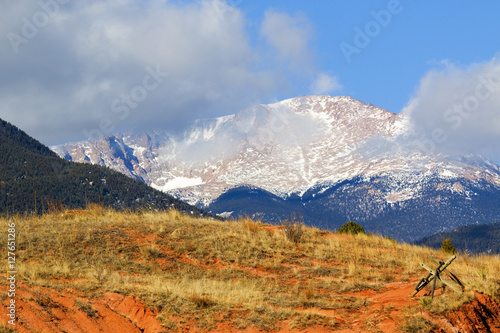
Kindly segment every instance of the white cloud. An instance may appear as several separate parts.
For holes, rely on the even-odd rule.
[[[441,70],[432,70],[423,77],[414,96],[403,110],[410,117],[420,150],[427,153],[464,154],[481,154],[495,158],[500,157],[500,57],[496,57],[486,62],[473,64],[467,67],[459,67],[443,61],[445,67]]]
[[[280,59],[286,61],[293,68],[297,71],[307,70],[311,69],[313,57],[311,50],[310,43],[312,31],[310,22],[304,17],[298,14],[294,17],[284,13],[280,13],[272,11],[267,11],[261,28],[261,35],[266,39],[267,43],[277,50]]]
[[[141,129],[159,128],[182,131],[195,119],[213,117],[237,112],[256,102],[269,102],[290,87],[285,84],[293,78],[303,79],[315,74],[294,72],[280,65],[283,59],[311,70],[312,53],[309,46],[310,30],[306,19],[278,13],[267,13],[261,29],[269,45],[253,45],[247,32],[248,23],[241,10],[221,0],[207,0],[186,2],[119,0],[84,0],[63,4],[55,0],[38,2],[0,2],[0,9],[5,17],[0,24],[0,36],[16,35],[24,39],[21,43],[4,38],[0,47],[0,118],[11,122],[47,144],[56,144],[68,141],[85,139],[86,133],[108,133],[134,127]],[[152,68],[163,73],[158,82],[149,77]],[[265,57],[260,53],[271,53],[271,49],[278,49],[278,59]],[[49,9],[42,7],[40,3],[56,4]],[[37,32],[26,36],[33,24]]]
[[[338,81],[337,77],[334,77],[324,73],[320,73],[312,83],[310,87],[311,93],[317,95],[326,95],[331,94],[338,91],[342,89],[342,85]]]

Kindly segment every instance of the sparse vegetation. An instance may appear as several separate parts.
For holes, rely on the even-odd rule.
[[[423,333],[432,332],[432,329],[435,328],[435,324],[434,324],[428,320],[419,315],[417,315],[408,317],[404,323],[400,328],[402,331],[412,333]]]
[[[281,227],[286,237],[291,241],[295,243],[299,243],[304,233],[304,225],[302,219],[297,218],[294,214],[292,216],[285,220],[281,222]]]
[[[80,310],[84,312],[91,318],[97,318],[98,316],[98,312],[88,303],[77,299],[76,301],[75,299],[75,304],[79,310]]]
[[[91,205],[87,211],[61,211],[41,216],[12,217],[8,220],[16,223],[17,233],[19,284],[28,286],[37,304],[44,304],[47,308],[58,307],[56,303],[50,304],[44,289],[64,290],[69,287],[84,295],[89,295],[89,302],[75,301],[75,306],[92,318],[99,318],[98,308],[92,300],[107,292],[134,296],[155,312],[166,331],[181,331],[189,325],[195,325],[203,330],[209,330],[224,322],[236,328],[254,327],[264,330],[277,329],[285,320],[290,327],[302,328],[310,326],[342,327],[339,321],[321,312],[331,310],[338,316],[370,306],[367,297],[344,293],[384,292],[387,282],[406,283],[420,280],[423,270],[418,263],[429,256],[439,260],[447,260],[447,255],[432,249],[398,243],[386,238],[359,233],[354,236],[340,236],[305,226],[291,219],[292,230],[300,230],[299,237],[290,239],[283,226],[271,226],[248,219],[232,222],[193,218],[173,210],[166,212],[118,212]],[[500,258],[496,256],[471,257],[462,255],[455,260],[452,269],[464,283],[467,290],[476,290],[500,298]],[[437,313],[453,309],[467,301],[470,294],[461,297],[451,291],[435,298],[430,311]],[[417,329],[422,323],[421,319],[410,318],[404,329]],[[478,279],[479,271],[489,272]],[[422,309],[416,298],[415,306]]]
[[[429,305],[428,310],[436,314],[440,314],[445,312],[457,310],[461,306],[475,298],[473,292],[468,292],[460,294],[454,292],[450,292],[445,294],[440,297],[436,297]]]
[[[9,324],[6,324],[0,323],[0,333],[15,333],[16,331],[11,328],[13,326]],[[9,327],[10,325],[11,327]]]

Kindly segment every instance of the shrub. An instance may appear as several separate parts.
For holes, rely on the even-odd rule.
[[[357,224],[354,222],[347,222],[341,226],[337,231],[336,233],[341,234],[357,234],[361,233],[362,234],[366,234],[365,230],[364,229],[361,225]]]
[[[457,253],[457,251],[451,241],[450,238],[445,238],[447,239],[443,240],[441,247],[441,250],[446,253],[455,254]]]
[[[188,298],[196,307],[197,308],[201,309],[203,308],[207,308],[215,304],[215,302],[207,295],[201,295],[194,293],[192,293]]]
[[[281,222],[281,227],[286,237],[291,241],[295,243],[299,243],[304,233],[302,218],[298,218],[294,215],[292,215],[292,216]]]
[[[79,310],[84,312],[91,318],[98,318],[99,316],[98,312],[89,304],[81,301],[79,300],[75,300],[74,303]]]

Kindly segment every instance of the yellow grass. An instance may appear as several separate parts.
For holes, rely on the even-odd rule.
[[[239,221],[224,222],[207,219],[196,219],[173,210],[165,212],[120,213],[93,205],[84,214],[66,211],[38,217],[14,217],[0,220],[4,226],[9,222],[15,222],[17,231],[18,279],[33,287],[46,286],[58,289],[73,288],[88,293],[89,297],[99,297],[103,292],[110,291],[137,296],[148,306],[158,312],[158,318],[166,328],[174,329],[176,318],[186,317],[205,329],[215,328],[218,320],[229,320],[238,328],[254,326],[264,329],[276,328],[278,322],[288,320],[290,326],[300,328],[312,325],[336,326],[336,322],[319,313],[317,309],[358,309],[366,304],[366,300],[354,297],[344,298],[344,293],[369,289],[380,290],[390,281],[416,282],[428,273],[418,265],[422,261],[434,267],[428,256],[438,260],[445,260],[450,256],[432,249],[400,243],[378,236],[364,235],[333,237],[327,232],[312,228],[304,228],[300,242],[290,241],[283,232],[269,230],[263,223],[246,218]],[[500,256],[475,256],[459,255],[450,268],[464,283],[468,291],[479,291],[500,299]],[[473,294],[469,292],[464,297],[452,294],[436,299],[431,310],[437,313],[454,309],[470,299]],[[419,320],[408,325],[420,325]]]

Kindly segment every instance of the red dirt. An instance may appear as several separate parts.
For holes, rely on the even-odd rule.
[[[475,299],[467,304],[463,305],[458,311],[452,312],[445,315],[451,325],[459,330],[459,332],[485,332],[500,333],[500,305],[489,297],[479,293],[475,293]]]
[[[155,312],[147,308],[139,301],[131,297],[109,292],[95,299],[87,299],[79,292],[71,290],[58,291],[50,288],[38,288],[34,290],[23,284],[18,284],[16,301],[18,318],[16,329],[20,332],[103,332],[136,333],[143,332],[150,333],[168,331],[159,324]],[[282,322],[274,332],[301,332],[318,333],[335,331],[340,332],[368,332],[372,331],[397,332],[404,319],[403,311],[405,307],[418,303],[419,298],[411,298],[407,296],[413,291],[413,286],[407,283],[397,282],[388,284],[385,290],[378,292],[371,290],[350,294],[354,297],[366,299],[366,305],[348,312],[334,310],[308,309],[314,312],[335,318],[338,324],[335,329],[321,326],[310,327],[303,329],[291,329],[288,322]],[[462,306],[459,310],[440,316],[423,314],[429,319],[439,326],[439,332],[500,332],[500,305],[487,296],[476,293],[476,299]],[[212,332],[238,332],[257,333],[259,329],[252,327],[238,329],[227,322],[221,322]],[[0,318],[5,324],[7,317],[7,299],[0,305]],[[182,332],[204,332],[193,326],[189,327],[183,326]]]
[[[365,299],[366,305],[360,308],[360,310],[352,314],[347,318],[340,318],[343,322],[342,329],[338,332],[369,332],[374,330],[379,330],[383,332],[398,332],[398,327],[404,322],[403,309],[408,306],[418,304],[418,298],[410,298],[409,295],[414,289],[413,285],[406,283],[397,282],[387,284],[385,290],[379,291],[370,290],[354,293],[346,293],[346,295]]]
[[[32,290],[28,285],[18,284],[16,290],[16,313],[18,317],[16,321],[15,329],[22,333],[27,332],[107,332],[112,333],[117,332],[122,333],[159,332],[163,330],[153,311],[146,309],[142,303],[135,300],[130,296],[125,296],[114,293],[107,293],[96,299],[89,299],[77,291],[64,290],[63,292],[48,288],[39,288]],[[7,299],[0,305],[0,317],[2,322],[7,323]]]

